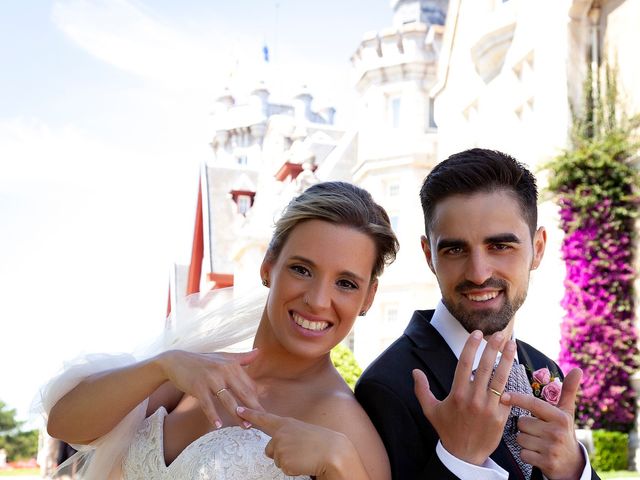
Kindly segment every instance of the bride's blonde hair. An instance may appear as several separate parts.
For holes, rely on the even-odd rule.
[[[284,210],[281,217],[276,221],[274,233],[267,250],[265,259],[272,261],[277,258],[292,230],[300,223],[311,220],[320,220],[353,228],[369,236],[375,243],[377,252],[371,276],[372,279],[378,277],[386,266],[394,261],[399,247],[398,241],[391,227],[389,218],[384,208],[375,202],[369,192],[355,185],[345,182],[335,181],[316,183],[291,201]]]

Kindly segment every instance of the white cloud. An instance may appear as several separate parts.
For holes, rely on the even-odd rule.
[[[98,148],[97,142],[89,139],[72,125],[63,126],[54,131],[47,125],[38,119],[14,118],[0,121],[0,191],[11,191],[25,184],[46,184],[69,185],[85,182],[88,170],[96,159],[104,156],[106,148]]]
[[[277,96],[292,96],[306,83],[324,106],[333,101],[342,102],[351,90],[348,59],[336,58],[334,63],[319,62],[314,55],[297,50],[296,46],[282,45],[279,51],[277,63],[265,64],[261,58],[262,39],[259,34],[235,31],[213,18],[191,19],[195,27],[191,29],[164,20],[148,9],[127,0],[57,0],[53,9],[53,20],[60,30],[79,47],[104,62],[148,81],[155,86],[179,92],[193,102],[213,99],[226,86],[231,85],[240,96],[246,95],[262,79]],[[322,49],[322,40],[317,47]]]
[[[212,70],[205,60],[209,57],[208,49],[195,39],[156,18],[149,12],[125,0],[105,0],[99,1],[77,0],[59,0],[53,5],[53,22],[74,42],[89,53],[105,62],[130,73],[170,86],[180,86],[196,84],[202,86],[210,79]]]
[[[198,162],[189,157],[180,159],[175,153],[180,141],[163,152],[162,146],[144,151],[108,142],[73,125],[53,127],[37,119],[11,119],[0,122],[0,286],[3,319],[0,339],[0,365],[20,364],[20,368],[8,369],[0,386],[0,399],[19,407],[21,418],[26,414],[26,406],[39,385],[67,358],[82,350],[125,349],[142,340],[149,329],[162,327],[168,284],[169,264],[175,260],[183,261],[188,257],[196,197]]]

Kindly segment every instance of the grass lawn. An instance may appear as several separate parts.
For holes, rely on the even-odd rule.
[[[623,478],[636,479],[640,480],[640,473],[635,471],[613,471],[611,472],[598,472],[598,474],[602,480]]]
[[[0,477],[26,476],[32,476],[41,474],[39,468],[22,468],[20,469],[4,470],[0,470]]]

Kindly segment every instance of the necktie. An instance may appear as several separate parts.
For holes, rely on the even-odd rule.
[[[520,454],[521,448],[516,439],[518,431],[517,424],[518,417],[531,415],[529,411],[517,406],[513,406],[506,423],[503,435],[503,439],[527,480],[531,479],[532,470],[532,466],[522,461]],[[529,395],[533,395],[532,388],[527,377],[524,365],[519,364],[514,360],[505,388],[505,392],[516,392]]]

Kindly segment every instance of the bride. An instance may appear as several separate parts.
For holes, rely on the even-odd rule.
[[[58,380],[43,400],[48,410],[47,429],[52,436],[75,445],[89,445],[86,478],[163,479],[282,479],[286,478],[351,479],[390,479],[387,455],[377,432],[330,361],[329,351],[349,333],[357,316],[365,315],[375,296],[378,275],[395,257],[398,246],[385,211],[375,203],[368,192],[344,182],[326,182],[312,186],[288,205],[277,223],[260,270],[263,285],[269,289],[259,320],[252,351],[243,353],[202,353],[215,346],[219,330],[208,334],[199,348],[170,349],[139,362],[125,362],[125,366],[100,371],[94,366],[84,378]]]

